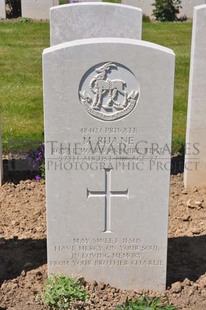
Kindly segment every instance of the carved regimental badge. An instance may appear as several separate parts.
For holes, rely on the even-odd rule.
[[[83,106],[90,115],[96,118],[106,121],[111,121],[116,120],[122,118],[131,113],[137,104],[139,97],[139,85],[133,73],[126,67],[120,64],[112,62],[106,62],[95,66],[88,70],[81,80],[79,88],[79,95],[80,101]]]

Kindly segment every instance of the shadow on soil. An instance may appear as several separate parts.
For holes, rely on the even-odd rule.
[[[27,271],[38,268],[38,267],[43,265],[47,262],[46,243],[46,239],[39,240],[27,239],[20,239],[15,238],[7,240],[3,239],[0,239],[0,284],[5,280],[13,279],[20,275],[23,271]]]
[[[195,281],[202,275],[206,274],[206,235],[201,236],[189,237],[184,237],[170,238],[168,241],[168,249],[167,284],[169,285],[177,281],[183,281],[186,277],[190,280]]]
[[[26,180],[31,179],[31,180],[35,178],[35,175],[39,174],[39,171],[32,169],[31,165],[29,163],[26,159],[12,159],[10,160],[3,160],[3,171],[4,175],[3,180],[5,182],[11,182],[15,184],[17,184],[22,180]]]
[[[177,175],[179,173],[183,173],[184,171],[184,155],[177,155],[179,156],[172,157],[171,160],[171,175]]]
[[[182,281],[186,278],[195,281],[206,272],[206,235],[203,236],[170,238],[168,244],[168,255],[167,286],[177,281]],[[13,279],[20,275],[24,271],[35,269],[47,263],[46,244],[46,239],[39,240],[27,239],[19,240],[15,238],[8,240],[0,239],[0,284],[5,280]]]

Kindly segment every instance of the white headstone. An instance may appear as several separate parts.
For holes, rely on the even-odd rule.
[[[6,11],[5,4],[5,0],[0,0],[0,18],[6,18]]]
[[[123,37],[135,39],[141,39],[142,31],[142,10],[117,4],[105,3],[79,3],[77,4],[71,4],[59,6],[51,9],[50,24],[50,37],[51,45],[54,45],[77,39],[81,39],[99,37]]]
[[[187,17],[187,18],[191,19],[193,16],[193,10],[195,6],[198,6],[206,3],[206,1],[204,0],[181,0],[181,4],[182,8],[180,8],[180,12],[178,16],[186,15]]]
[[[129,5],[142,9],[143,13],[144,14],[148,16],[152,17],[154,7],[153,5],[155,2],[155,0],[122,0],[122,4]],[[181,8],[179,9],[180,13],[176,15],[179,17],[180,17],[186,14],[187,18],[191,19],[193,15],[193,8],[198,5],[201,5],[206,3],[206,0],[181,0]]]
[[[103,281],[117,287],[128,289],[141,288],[164,290],[166,277],[167,237],[169,190],[170,170],[170,150],[171,138],[175,55],[171,50],[149,43],[131,39],[109,38],[96,38],[67,42],[44,50],[43,58],[46,164],[47,206],[48,236],[48,264],[49,272],[76,276],[82,275],[89,280]]]
[[[151,5],[155,3],[155,0],[122,0],[122,4],[133,6],[138,8],[142,9],[144,15],[152,17],[152,15],[154,7]]]
[[[49,19],[49,15],[50,9],[51,7],[59,5],[59,0],[37,0],[39,1],[33,0],[21,0],[22,16],[23,17],[25,17],[35,19]]]
[[[69,4],[77,3],[84,2],[102,2],[102,0],[67,0],[66,2]]]
[[[191,60],[190,69],[190,77],[189,90],[188,107],[187,126],[186,139],[185,160],[184,183],[186,187],[199,186],[206,186],[206,117],[205,119],[206,111],[206,35],[206,5],[202,5],[194,8],[193,30],[192,35]]]

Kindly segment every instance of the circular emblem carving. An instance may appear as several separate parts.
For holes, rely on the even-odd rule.
[[[126,67],[120,64],[113,62],[106,62],[97,65],[88,70],[84,75],[80,83],[79,90],[79,98],[82,105],[91,116],[104,121],[111,121],[120,119],[131,113],[137,104],[140,92],[138,83],[133,73]]]

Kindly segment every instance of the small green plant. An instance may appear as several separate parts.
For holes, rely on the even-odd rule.
[[[20,17],[18,18],[17,18],[16,22],[23,23],[31,23],[32,21],[32,19],[30,18],[24,17]]]
[[[152,5],[155,7],[153,11],[153,16],[154,16],[156,20],[163,22],[167,21],[171,21],[172,22],[178,19],[177,16],[178,12],[179,14],[179,10],[181,7],[181,0],[156,0],[154,4]]]
[[[60,5],[65,4],[69,3],[68,2],[67,0],[60,0],[59,3]]]
[[[176,310],[176,309],[173,305],[169,304],[166,305],[166,304],[162,302],[160,298],[151,298],[147,296],[144,296],[134,301],[128,301],[122,306],[116,306],[115,310]]]
[[[85,301],[89,298],[89,296],[85,290],[83,288],[78,280],[69,278],[65,276],[63,276],[53,275],[47,279],[46,285],[42,296],[42,300],[44,304],[48,306],[52,309],[67,309],[71,307],[75,304],[81,303]]]

